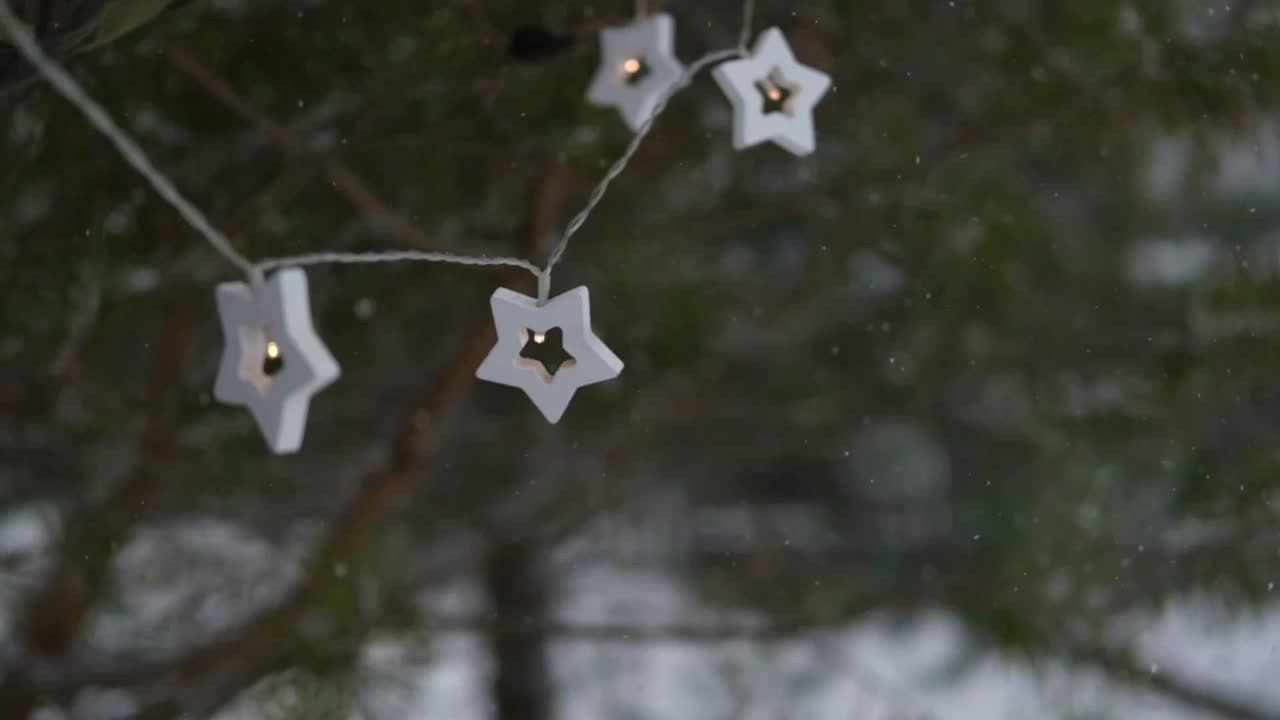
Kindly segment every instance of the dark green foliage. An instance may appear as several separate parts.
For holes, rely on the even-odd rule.
[[[694,545],[671,568],[712,604],[764,610],[791,624],[817,624],[938,603],[954,609],[990,643],[1038,657],[1062,651],[1066,625],[1091,627],[1195,592],[1255,608],[1280,570],[1274,506],[1280,490],[1280,335],[1274,121],[1280,65],[1280,2],[1253,2],[1209,20],[1196,2],[759,2],[756,27],[782,26],[802,60],[832,73],[836,87],[817,109],[818,153],[801,160],[770,146],[732,153],[726,103],[706,76],[681,95],[577,237],[556,274],[556,290],[588,285],[596,330],[628,365],[617,382],[580,391],[562,423],[548,430],[518,390],[477,386],[438,421],[437,448],[360,534],[371,540],[343,571],[310,588],[311,603],[339,629],[317,641],[287,622],[287,667],[304,665],[320,644],[354,645],[390,602],[476,568],[457,544],[505,531],[547,553],[604,514],[673,491],[690,500],[682,525],[696,530],[707,511],[803,505],[808,521],[712,550]],[[169,485],[139,505],[139,524],[206,512],[279,541],[296,528],[340,517],[430,398],[460,349],[485,327],[488,294],[506,278],[498,270],[415,265],[309,269],[316,325],[343,366],[343,379],[316,398],[302,456],[269,458],[249,415],[209,398],[221,339],[212,297],[215,283],[237,278],[60,98],[41,88],[0,121],[0,484],[0,497],[65,504],[113,485],[119,472],[94,471],[100,457],[128,466],[155,457]],[[422,230],[426,249],[530,256],[530,233],[555,238],[631,137],[614,113],[585,104],[599,22],[622,19],[626,3],[484,1],[480,17],[458,3],[270,3],[191,3],[74,62],[75,75],[193,200],[251,256],[406,247],[344,196],[327,160],[343,162],[385,205]],[[871,477],[847,449],[873,427],[904,417],[943,450],[945,476],[903,500],[901,476]],[[682,60],[735,42],[739,8],[731,3],[672,3]],[[173,63],[173,48],[194,57],[254,109],[323,153],[310,158],[273,140]],[[1208,260],[1178,280],[1149,279],[1151,242],[1201,244]],[[1222,157],[1230,145],[1238,167],[1253,149],[1265,156],[1258,182],[1231,191]],[[1171,549],[1167,538],[1202,525],[1222,530],[1215,541]],[[782,542],[818,526],[839,540],[817,551]],[[151,386],[172,346],[184,348],[171,385]],[[511,52],[513,31],[537,26],[562,39],[530,50],[528,29]],[[531,208],[550,197],[552,217],[535,222]],[[335,709],[350,710],[348,689],[334,684]],[[82,315],[91,326],[81,350],[73,328]],[[751,481],[762,466],[781,468],[770,481]],[[906,460],[927,451],[907,444],[895,451]],[[564,163],[568,180],[556,186],[552,163]],[[54,372],[62,352],[72,352],[71,370]]]

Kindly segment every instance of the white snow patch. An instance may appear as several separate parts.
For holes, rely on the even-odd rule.
[[[1139,286],[1155,286],[1176,287],[1190,285],[1206,276],[1218,254],[1215,242],[1209,238],[1187,237],[1153,239],[1137,243],[1130,256],[1129,269],[1132,280]]]

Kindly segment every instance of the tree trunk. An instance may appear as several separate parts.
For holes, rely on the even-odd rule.
[[[546,654],[546,640],[543,628],[548,602],[547,583],[537,567],[536,551],[527,544],[508,538],[493,538],[488,558],[486,581],[494,614],[494,629],[491,636],[494,670],[492,689],[496,720],[546,720],[551,717],[552,700]]]

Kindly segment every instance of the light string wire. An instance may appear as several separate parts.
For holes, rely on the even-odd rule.
[[[118,149],[120,153],[184,219],[220,253],[247,274],[252,284],[260,284],[266,271],[282,267],[327,264],[359,264],[415,261],[434,262],[473,266],[514,266],[528,271],[538,277],[538,304],[545,304],[549,296],[551,271],[563,256],[572,237],[583,225],[603,198],[610,185],[625,169],[672,98],[688,84],[707,65],[745,55],[754,15],[754,0],[744,0],[739,47],[711,52],[690,64],[675,83],[660,97],[649,117],[638,130],[621,157],[612,165],[591,193],[585,207],[571,220],[542,268],[527,260],[510,257],[472,256],[436,251],[401,250],[372,252],[320,252],[270,259],[254,263],[235,250],[227,238],[208,221],[148,159],[146,155],[88,94],[43,50],[8,6],[6,0],[0,0],[0,22],[16,47],[42,76]],[[638,10],[648,9],[642,0],[637,5]]]
[[[168,178],[151,163],[145,153],[75,81],[68,73],[46,54],[10,8],[5,0],[0,0],[0,23],[16,47],[37,71],[97,129],[114,145],[124,159],[148,181],[156,192],[178,211],[185,221],[209,242],[212,247],[244,272],[255,286],[261,284],[267,271],[287,266],[422,261],[477,266],[508,265],[522,268],[537,276],[542,272],[534,263],[518,258],[462,255],[446,252],[404,250],[369,253],[315,253],[254,263],[234,249],[227,237],[214,227],[204,214],[183,196]]]
[[[622,155],[609,169],[590,195],[586,206],[570,221],[539,275],[539,305],[546,303],[549,295],[551,271],[564,254],[571,238],[579,230],[602,199],[612,181],[622,173],[672,98],[692,81],[693,77],[707,65],[749,54],[747,47],[754,20],[755,0],[744,0],[738,47],[709,53],[690,64],[675,83],[660,97],[649,117],[637,131]]]
[[[754,20],[755,4],[755,0],[744,0],[742,11],[742,23],[739,38],[738,49],[741,55],[748,54],[748,45]]]
[[[0,0],[0,21],[13,44],[39,73],[67,100],[81,112],[87,120],[113,144],[124,159],[147,180],[158,194],[180,213],[185,221],[209,242],[214,249],[239,268],[256,284],[261,280],[261,272],[244,256],[235,250],[226,236],[214,227],[199,209],[185,199],[164,174],[154,167],[145,154],[93,99],[51,58],[44,51],[9,6],[7,0]]]
[[[541,269],[531,261],[511,257],[469,256],[446,252],[431,251],[401,250],[402,251],[356,252],[320,252],[266,260],[257,263],[256,267],[264,271],[289,266],[302,266],[306,265],[383,263],[413,261],[435,262],[474,266],[497,266],[502,265],[522,268],[537,276],[541,276]]]
[[[637,131],[621,157],[610,167],[601,181],[592,191],[585,207],[569,222],[558,243],[552,251],[539,276],[539,303],[545,303],[549,292],[549,282],[552,269],[563,256],[572,237],[583,225],[607,192],[609,186],[624,170],[654,126],[657,119],[672,98],[690,82],[696,74],[707,65],[741,56],[741,51],[737,48],[717,51],[708,54],[690,64],[675,84],[670,87],[656,103],[653,112]]]

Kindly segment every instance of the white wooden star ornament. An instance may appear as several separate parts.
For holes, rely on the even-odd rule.
[[[829,75],[799,63],[795,58],[782,32],[777,28],[770,28],[761,34],[751,54],[742,59],[725,62],[716,67],[712,74],[734,107],[734,147],[739,150],[767,141],[772,141],[796,155],[801,156],[812,153],[816,145],[813,112],[815,106],[829,89],[831,82]]]
[[[213,393],[220,402],[249,408],[272,452],[279,454],[296,452],[301,446],[311,397],[336,379],[340,373],[338,364],[317,335],[312,324],[306,275],[301,269],[290,268],[277,271],[255,290],[243,282],[222,283],[216,288],[216,300],[224,335],[225,345]]]
[[[475,372],[478,379],[522,389],[551,424],[559,421],[576,391],[585,386],[618,377],[624,364],[593,332],[590,321],[589,295],[586,287],[579,287],[552,298],[540,307],[536,299],[504,288],[497,288],[490,299],[498,342]],[[553,327],[561,330],[563,350],[570,357],[549,373],[542,363],[522,356],[522,351],[529,342],[542,343]]]
[[[605,28],[601,31],[600,64],[589,88],[587,98],[594,105],[616,108],[630,129],[636,132],[653,113],[658,102],[679,80],[684,68],[674,55],[674,21],[669,14],[661,13],[647,16],[625,26]]]

